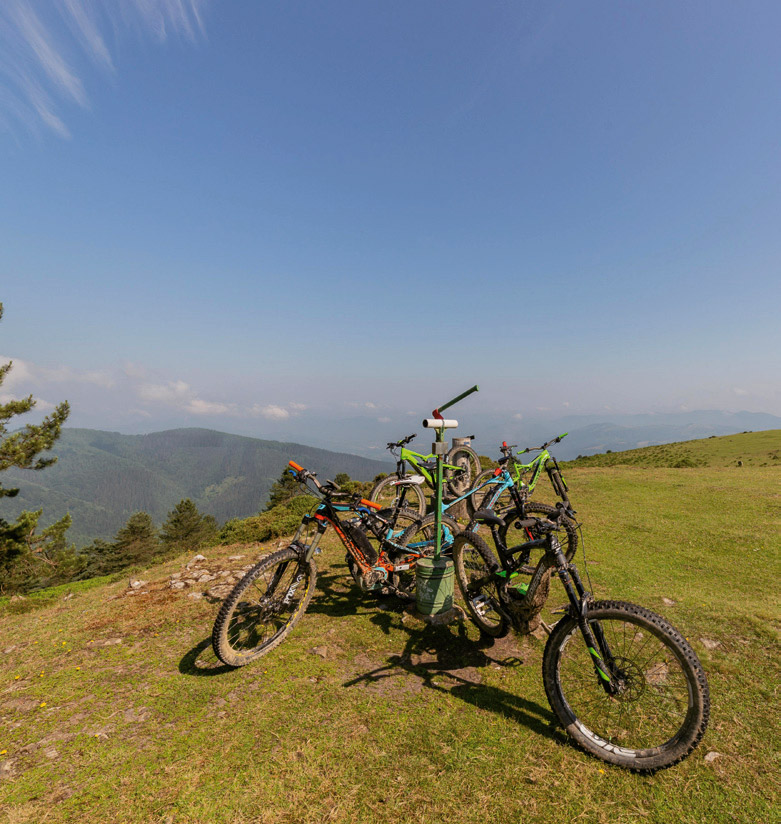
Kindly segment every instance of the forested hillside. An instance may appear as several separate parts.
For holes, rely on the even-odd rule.
[[[79,544],[113,536],[133,512],[145,510],[158,524],[181,499],[190,498],[202,513],[213,515],[219,521],[251,515],[264,507],[271,486],[291,458],[316,471],[322,479],[344,472],[358,480],[369,480],[379,473],[391,471],[392,464],[296,444],[262,440],[203,429],[178,429],[144,435],[122,435],[118,433],[76,428],[64,430],[53,451],[59,461],[42,472],[10,470],[5,474],[8,482],[21,487],[18,497],[2,501],[3,517],[14,518],[23,510],[43,509],[42,525],[49,524],[69,511],[74,519],[67,540]]]

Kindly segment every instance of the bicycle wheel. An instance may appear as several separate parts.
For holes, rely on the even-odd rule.
[[[447,470],[445,479],[450,494],[457,497],[466,493],[471,487],[474,481],[480,472],[480,461],[478,455],[470,446],[458,446],[453,448],[447,453],[446,463],[456,466],[459,470]]]
[[[517,508],[501,514],[506,526],[499,529],[499,537],[505,546],[510,547],[523,543],[531,539],[525,529],[516,525],[521,517]],[[575,523],[570,518],[563,518],[561,527],[557,531],[562,551],[568,560],[572,560],[577,549],[578,537]],[[524,505],[524,517],[545,518],[559,511],[553,506],[531,500]],[[530,557],[519,571],[532,574],[541,554],[545,551],[541,548],[537,557]],[[466,529],[470,530],[471,524]]]
[[[478,536],[472,533],[463,532],[456,537],[453,547],[453,559],[456,580],[471,617],[482,633],[494,637],[504,637],[510,629],[510,624],[500,608],[500,598],[497,584],[493,576],[499,568],[499,563],[486,543]]]
[[[393,509],[402,506],[401,495],[404,490],[404,501],[403,506],[414,510],[422,517],[426,510],[426,502],[425,495],[419,484],[409,483],[399,484],[400,480],[396,474],[391,474],[377,483],[369,495],[369,500],[381,504],[384,509]]]
[[[639,771],[653,771],[673,765],[687,756],[699,744],[708,723],[710,703],[706,676],[696,655],[684,638],[666,620],[647,609],[625,602],[605,601],[596,603],[589,609],[588,620],[596,635],[600,627],[609,648],[609,657],[603,649],[603,658],[611,663],[620,685],[617,695],[609,696],[603,688],[575,619],[567,616],[557,623],[547,642],[543,658],[543,679],[547,696],[553,710],[568,733],[581,748],[607,762]]]
[[[434,514],[432,513],[423,518],[419,518],[413,525],[408,528],[397,542],[401,549],[391,555],[392,561],[396,558],[401,559],[406,555],[414,552],[425,556],[433,556],[435,549],[436,528]],[[413,565],[412,569],[392,573],[391,582],[404,597],[414,598],[416,578],[416,572]],[[441,552],[447,554],[451,551],[455,537],[461,528],[452,518],[442,515],[442,529]]]
[[[289,546],[263,559],[245,574],[227,597],[219,612],[212,631],[212,644],[217,657],[225,664],[236,667],[242,666],[260,657],[280,644],[303,615],[312,597],[316,575],[315,562],[302,563],[295,548]]]

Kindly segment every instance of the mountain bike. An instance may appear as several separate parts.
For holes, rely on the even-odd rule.
[[[434,552],[429,547],[407,548],[403,542],[403,532],[420,517],[410,509],[385,510],[381,505],[355,495],[345,495],[332,480],[321,484],[314,473],[290,460],[289,465],[295,478],[320,499],[311,513],[305,514],[290,545],[263,558],[245,574],[223,602],[212,630],[212,644],[217,657],[227,665],[237,667],[250,663],[279,645],[303,616],[312,598],[317,574],[314,556],[320,552],[319,544],[328,527],[333,527],[347,551],[346,560],[352,576],[362,590],[382,594],[395,594],[406,600],[414,600],[416,560]]]
[[[417,510],[422,517],[426,513],[426,498],[422,487],[425,483],[433,490],[435,486],[436,459],[433,454],[424,455],[404,447],[417,436],[413,434],[395,442],[389,442],[386,447],[397,459],[396,473],[388,476],[377,483],[369,495],[370,500],[380,503],[384,508],[401,507],[405,506]],[[459,496],[470,490],[480,470],[480,463],[478,455],[469,445],[454,446],[447,454],[443,466],[445,482],[450,495]],[[412,474],[407,474],[407,463],[413,470]]]
[[[501,450],[503,458],[499,464],[508,464],[512,469],[513,479],[521,495],[526,499],[531,496],[543,471],[547,471],[553,485],[554,480],[549,469],[549,462],[553,463],[553,469],[557,480],[554,490],[558,493],[557,485],[561,485],[566,489],[558,462],[548,451],[548,447],[561,441],[569,433],[563,433],[539,447],[527,447],[515,456],[512,451],[517,445],[508,445],[506,441],[502,443]],[[486,492],[494,492],[485,488],[487,484],[494,483],[495,469],[486,469],[475,478],[470,497],[466,500],[470,513],[485,506],[483,499]],[[515,505],[507,487],[500,497],[492,500],[490,508],[497,512],[503,511]],[[540,450],[540,454],[527,464],[522,463],[517,456]],[[531,473],[528,482],[524,481],[524,475]]]
[[[563,585],[570,603],[558,611],[564,615],[551,630],[543,654],[542,673],[547,699],[563,727],[581,748],[609,763],[647,773],[673,765],[687,756],[700,742],[708,723],[710,702],[706,675],[696,655],[683,636],[661,616],[634,604],[614,600],[594,601],[557,536],[576,513],[562,500],[547,518],[526,517],[515,522],[525,539],[519,546],[506,546],[507,520],[488,510],[479,511],[475,517],[491,526],[499,559],[477,533],[465,531],[455,537],[452,553],[457,581],[472,618],[484,634],[499,637],[538,614],[547,597],[550,576],[554,570]],[[535,566],[530,564],[531,554],[543,552]]]

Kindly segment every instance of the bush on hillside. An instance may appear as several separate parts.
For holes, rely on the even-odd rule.
[[[219,543],[224,544],[260,542],[274,538],[293,534],[297,528],[303,515],[310,510],[318,502],[312,496],[302,495],[291,499],[285,503],[276,505],[260,514],[243,519],[231,519],[223,527],[219,534]]]

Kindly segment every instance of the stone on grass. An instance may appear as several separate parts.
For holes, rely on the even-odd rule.
[[[721,756],[721,754],[715,751],[709,751],[704,757],[704,762],[711,763]]]
[[[662,602],[667,606],[675,606],[676,602],[673,600],[666,597],[662,597]]]
[[[721,646],[721,641],[705,638],[701,638],[700,640],[705,648],[709,650],[713,650]]]

